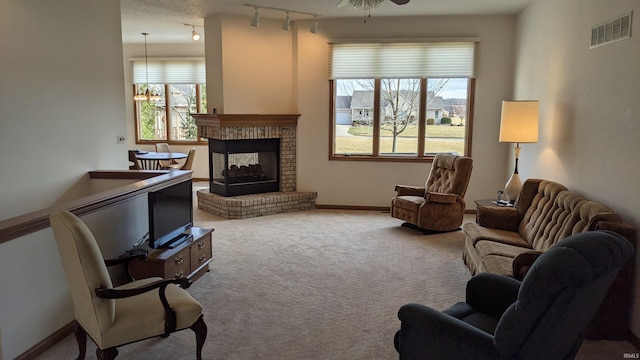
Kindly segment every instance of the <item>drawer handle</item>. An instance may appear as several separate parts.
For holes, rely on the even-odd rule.
[[[206,243],[203,241],[199,243],[198,246],[199,249],[202,249],[206,247]]]
[[[179,256],[174,258],[174,261],[176,265],[179,264],[181,264],[184,260],[182,255]]]
[[[184,277],[184,273],[183,270],[181,270],[174,275],[174,279],[182,279]]]
[[[200,263],[204,262],[207,258],[207,256],[205,255],[201,255],[198,259],[198,260]]]

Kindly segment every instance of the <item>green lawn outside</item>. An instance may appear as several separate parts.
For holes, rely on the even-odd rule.
[[[464,138],[465,132],[465,126],[433,125],[426,125],[426,138]],[[372,127],[359,126],[355,127],[352,126],[348,131],[349,134],[356,136],[372,136]],[[413,138],[417,137],[418,130],[417,126],[409,126],[406,130],[401,133],[399,137]],[[381,137],[392,137],[392,132],[383,128],[381,131]]]
[[[349,136],[347,137],[336,137],[336,154],[371,154],[373,146],[372,138],[364,136]],[[427,139],[425,145],[427,152],[456,152],[460,154],[464,154],[464,141],[458,139],[449,141],[445,140],[431,140]],[[404,153],[415,154],[417,150],[417,138],[398,138],[396,153]],[[392,137],[382,137],[380,144],[380,153],[391,153]]]

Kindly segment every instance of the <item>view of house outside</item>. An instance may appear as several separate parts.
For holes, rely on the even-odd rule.
[[[378,122],[380,137],[380,155],[417,155],[420,150],[425,154],[431,154],[445,152],[464,154],[465,138],[465,128],[467,117],[467,97],[469,80],[465,78],[449,78],[445,79],[427,79],[426,106],[420,103],[421,79],[380,79],[380,95],[378,111],[374,111],[374,79],[336,79],[334,154],[356,154],[365,155],[373,153],[373,126]],[[418,149],[419,120],[421,111],[426,111],[425,149]],[[374,121],[376,113],[379,119]]]
[[[194,118],[188,114],[198,112],[202,109],[206,109],[206,85],[186,84],[149,84],[149,92],[160,96],[160,101],[139,101],[137,108],[137,114],[139,134],[139,140],[146,140],[197,141],[197,129]],[[144,93],[147,89],[147,85],[138,85],[139,91]],[[196,88],[201,87],[198,100]]]

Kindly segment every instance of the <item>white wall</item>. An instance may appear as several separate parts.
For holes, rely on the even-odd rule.
[[[0,2],[0,100],[2,130],[0,138],[0,220],[53,205],[64,193],[66,197],[74,191],[73,186],[81,182],[87,171],[97,169],[127,169],[127,144],[116,144],[116,136],[126,134],[120,15],[119,1],[67,0],[48,2],[33,0],[5,0]],[[67,288],[51,230],[47,229],[0,245],[0,283],[0,322],[2,357],[11,360],[73,319]],[[126,238],[134,237],[141,229],[122,225],[125,232],[133,231]],[[108,245],[106,251],[115,251]]]
[[[318,191],[318,205],[389,206],[395,184],[423,185],[430,169],[429,163],[397,163],[383,162],[329,161],[329,133],[330,123],[328,77],[328,40],[350,38],[464,37],[479,38],[475,117],[474,121],[472,155],[474,159],[474,170],[467,195],[468,208],[473,208],[473,199],[491,197],[503,186],[508,174],[503,168],[507,160],[505,145],[497,142],[501,101],[511,95],[515,17],[507,16],[392,18],[376,18],[364,25],[360,19],[321,20],[319,34],[309,34],[310,21],[295,22],[290,33],[280,29],[281,21],[262,21],[259,28],[251,28],[247,17],[224,17],[224,22],[217,16],[205,20],[216,25],[208,28],[206,39],[218,41],[218,35],[222,33],[222,49],[207,45],[207,69],[209,76],[221,67],[224,80],[224,95],[208,102],[223,101],[224,113],[277,113],[289,110],[301,113],[298,125],[298,191]],[[208,59],[221,50],[223,58],[221,63]],[[290,64],[294,70],[289,70],[282,64]]]
[[[640,68],[637,63],[640,58],[640,38],[636,35],[628,39],[589,50],[591,28],[633,10],[637,25],[640,3],[636,0],[568,0],[562,1],[536,0],[519,16],[516,54],[517,60],[514,99],[540,99],[540,141],[536,144],[526,144],[521,151],[521,171],[529,176],[555,180],[591,199],[605,203],[621,214],[624,219],[638,228],[640,224],[640,172],[636,158],[640,153],[640,123],[639,119],[640,109]],[[635,303],[631,330],[640,337],[640,304]],[[635,284],[635,299],[640,298],[640,288]]]
[[[123,92],[122,48],[120,31],[120,10],[118,2],[82,1],[67,0],[61,3],[53,3],[31,0],[9,0],[0,2],[0,70],[0,105],[3,129],[0,133],[0,192],[0,219],[5,219],[51,205],[56,201],[61,191],[65,191],[90,169],[125,169],[127,165],[127,144],[116,144],[116,136],[126,134]]]

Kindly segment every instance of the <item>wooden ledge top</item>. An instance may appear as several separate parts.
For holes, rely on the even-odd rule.
[[[301,114],[189,114],[196,119],[196,125],[200,126],[223,127],[249,127],[272,126],[297,126],[297,120]]]

